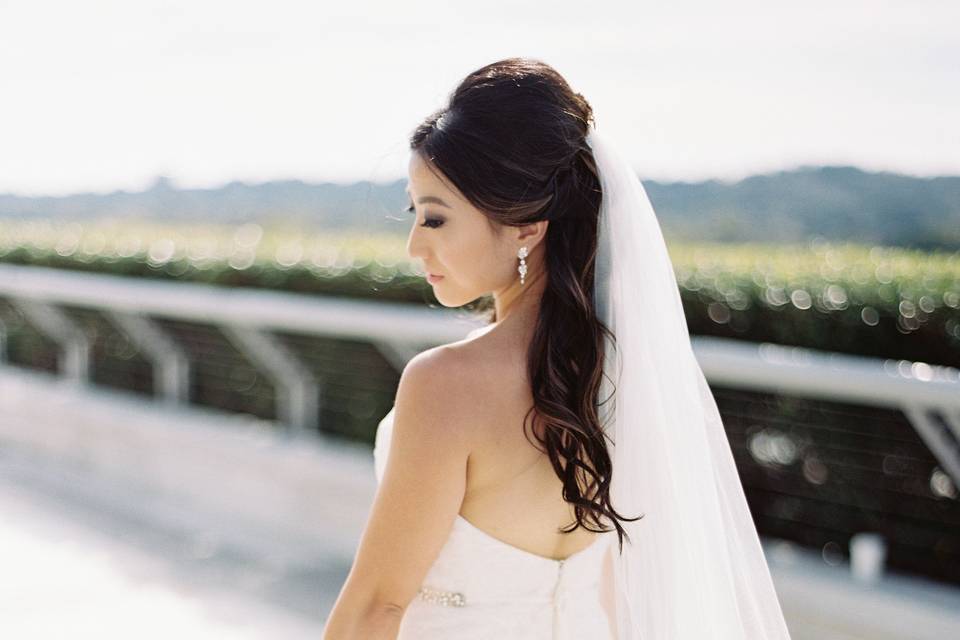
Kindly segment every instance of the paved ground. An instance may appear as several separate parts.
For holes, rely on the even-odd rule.
[[[324,616],[348,567],[344,566],[296,571],[268,567],[223,548],[204,534],[160,530],[134,519],[124,507],[96,501],[71,485],[69,478],[52,478],[34,471],[24,462],[0,451],[0,637],[15,639],[162,639],[319,639]]]
[[[217,526],[178,526],[145,520],[150,498],[134,487],[94,485],[81,472],[32,461],[0,446],[0,640],[158,639],[319,640],[323,623],[349,567],[349,560],[331,556],[297,561],[295,565],[237,551],[211,533]],[[794,640],[938,640],[955,636],[960,624],[960,591],[900,577],[870,587],[850,581],[849,571],[826,566],[808,553],[788,552],[785,557],[774,546],[771,550],[775,579]]]

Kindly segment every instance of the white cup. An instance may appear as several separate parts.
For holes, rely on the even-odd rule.
[[[872,532],[861,532],[852,536],[850,544],[851,567],[854,579],[867,583],[873,583],[879,580],[883,573],[887,548],[885,540],[881,534]]]

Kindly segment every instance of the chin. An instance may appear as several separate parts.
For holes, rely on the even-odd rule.
[[[434,289],[434,296],[441,305],[448,308],[457,308],[474,301],[481,296],[475,296],[471,297],[467,295],[445,293],[437,289]]]
[[[435,292],[434,295],[438,302],[445,307],[450,308],[455,308],[460,306],[466,302],[460,302],[453,300],[449,297]]]

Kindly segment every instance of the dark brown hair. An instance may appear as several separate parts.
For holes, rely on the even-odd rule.
[[[524,432],[527,437],[527,419],[534,410],[543,425],[543,433],[533,433],[563,484],[563,498],[574,506],[577,521],[561,532],[571,532],[580,526],[595,532],[611,531],[600,521],[604,516],[616,527],[621,552],[626,532],[618,520],[635,521],[614,511],[610,498],[612,463],[604,439],[609,437],[600,422],[598,397],[602,380],[605,336],[616,344],[615,336],[596,316],[594,304],[594,278],[601,190],[593,155],[586,138],[593,115],[590,105],[555,69],[538,59],[508,58],[484,66],[467,75],[451,94],[448,105],[428,116],[413,132],[409,147],[454,185],[466,199],[485,214],[495,230],[550,219],[545,241],[546,283],[526,365],[535,402],[524,418]],[[497,321],[495,307],[487,320]]]

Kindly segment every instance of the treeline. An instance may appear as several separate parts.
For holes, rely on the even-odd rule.
[[[960,176],[921,178],[887,172],[871,173],[849,166],[811,167],[753,176],[738,181],[666,182],[642,179],[668,240],[688,241],[797,243],[819,236],[830,240],[924,249],[960,250]],[[250,184],[236,181],[214,189],[179,189],[168,179],[160,176],[151,188],[140,192],[87,193],[55,197],[28,197],[0,194],[0,219],[44,218],[85,220],[108,218],[225,223],[256,221],[269,224],[286,223],[310,229],[390,231],[404,229],[409,219],[403,212],[405,179],[385,184],[361,182],[351,184],[311,183],[295,180]]]

